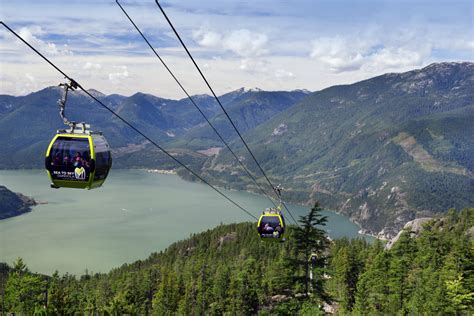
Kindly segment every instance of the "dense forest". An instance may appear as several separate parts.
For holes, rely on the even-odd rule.
[[[347,239],[329,240],[321,228],[326,223],[317,204],[309,214],[301,218],[298,226],[288,227],[286,243],[261,242],[252,223],[222,225],[173,244],[163,252],[153,254],[147,259],[124,265],[105,274],[87,274],[77,277],[69,274],[48,276],[31,273],[20,257],[12,266],[0,263],[0,287],[2,313],[12,312],[29,315],[66,315],[73,314],[96,315],[249,315],[253,314],[266,315],[322,315],[326,312],[341,315],[468,315],[474,312],[474,208],[459,210],[450,209],[445,217],[430,220],[419,233],[405,231],[389,250],[381,240],[370,243],[362,239]]]

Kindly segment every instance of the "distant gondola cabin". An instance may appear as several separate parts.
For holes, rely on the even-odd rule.
[[[282,214],[279,211],[272,210],[266,211],[260,216],[257,226],[258,233],[262,240],[271,241],[279,241],[283,240],[283,237],[285,229],[285,222]]]

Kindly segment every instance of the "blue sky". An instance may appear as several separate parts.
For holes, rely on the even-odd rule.
[[[226,0],[216,1],[206,0],[196,1],[188,0],[166,1],[162,0],[162,4],[218,94],[244,87],[257,87],[267,90],[307,89],[313,91],[333,85],[350,83],[388,72],[402,72],[440,61],[474,61],[474,1],[409,1],[377,0],[371,1],[319,0],[260,0],[244,1]],[[183,98],[183,94],[133,28],[114,1],[0,0],[0,19],[17,31],[85,87],[97,89],[107,94],[114,93],[129,95],[139,91],[172,98]],[[123,5],[190,93],[199,94],[208,92],[160,13],[153,0],[122,0]],[[23,95],[60,82],[62,77],[2,29],[0,33],[0,94]]]

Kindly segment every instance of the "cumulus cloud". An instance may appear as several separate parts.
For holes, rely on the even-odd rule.
[[[268,36],[263,33],[252,31],[248,29],[240,29],[223,32],[210,30],[206,27],[202,27],[198,30],[193,32],[193,37],[199,45],[210,50],[214,50],[218,52],[230,52],[240,58],[240,63],[237,67],[238,70],[251,74],[262,74],[269,75],[274,71],[270,69],[267,58],[269,54],[269,43]]]
[[[201,29],[202,30],[196,31],[193,34],[193,35],[198,44],[205,47],[219,47],[219,46],[222,42],[222,35],[218,33],[210,31],[205,31]]]
[[[204,47],[230,51],[241,57],[247,57],[245,58],[260,56],[268,53],[268,38],[266,34],[251,31],[247,29],[240,29],[225,33],[210,31],[202,28],[192,33],[194,38],[198,44]]]
[[[419,44],[418,36],[406,36],[410,40],[401,41],[396,38],[381,39],[375,38],[359,38],[353,36],[350,38],[337,37],[333,38],[320,38],[312,42],[312,48],[310,56],[333,72],[338,73],[361,70],[374,71],[387,71],[419,66],[431,55],[432,46],[428,43]]]
[[[427,57],[427,54],[425,54],[421,51],[410,50],[405,48],[395,48],[385,48],[381,49],[372,55],[370,62],[375,68],[398,68],[422,64],[424,57]]]
[[[114,84],[120,84],[121,82],[129,77],[127,66],[115,66],[114,68],[118,71],[111,73],[109,73],[108,77],[110,82],[111,82]]]
[[[406,2],[389,5],[365,2],[355,7],[328,6],[328,15],[355,12],[354,17],[335,23],[334,19],[315,18],[309,6],[292,6],[290,1],[282,7],[276,2],[261,12],[276,13],[263,16],[243,11],[241,4],[235,12],[237,2],[220,1],[217,9],[215,1],[209,5],[225,15],[204,10],[177,12],[183,30],[196,30],[192,35],[197,47],[196,56],[208,76],[222,93],[243,86],[256,86],[266,89],[292,89],[304,87],[316,90],[335,84],[349,83],[387,72],[405,71],[434,61],[455,60],[473,60],[474,45],[472,27],[472,17],[467,13],[472,6],[459,3],[428,6]],[[24,10],[14,1],[2,1],[3,16],[10,16],[13,28],[41,51],[76,77],[85,85],[105,92],[132,93],[138,90],[170,97],[183,97],[168,76],[157,76],[150,82],[150,67],[157,67],[156,61],[120,14],[103,16],[97,8],[93,12],[76,1],[64,2],[65,10],[54,10],[40,2],[31,2],[32,10]],[[9,80],[0,78],[0,92],[22,94],[33,91],[32,78],[39,88],[57,84],[57,76],[46,70],[49,66],[37,58],[8,32],[0,32],[1,73],[11,75]],[[142,10],[146,18],[142,20],[144,30],[155,30],[166,58],[184,74],[187,89],[202,93],[202,82],[187,77],[188,71],[195,74],[181,48],[165,25],[157,25],[154,19],[155,12]],[[357,14],[368,10],[374,14]],[[252,1],[252,9],[256,6],[258,1]],[[73,48],[74,56],[67,55]],[[115,67],[126,64],[128,68]],[[26,72],[33,76],[28,80]]]
[[[69,50],[67,44],[60,47],[53,43],[42,41],[38,36],[45,34],[41,27],[37,26],[32,26],[30,27],[23,27],[19,30],[19,34],[23,39],[31,44],[37,48],[42,52],[48,55],[53,55],[51,56],[60,55],[72,55],[72,52]]]
[[[264,34],[258,33],[254,33],[245,29],[232,32],[224,38],[224,48],[232,51],[241,56],[245,57],[256,56],[260,56],[268,52],[267,48],[268,37]]]
[[[360,69],[364,60],[363,54],[368,48],[366,44],[360,41],[345,39],[340,37],[330,38],[325,37],[313,41],[310,56],[311,57],[328,66],[331,71],[336,72],[340,72],[356,70]]]

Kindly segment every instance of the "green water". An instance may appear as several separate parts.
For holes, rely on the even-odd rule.
[[[174,175],[155,174],[140,170],[112,170],[104,186],[92,191],[69,189],[50,189],[46,173],[40,170],[0,170],[0,184],[6,185],[10,190],[30,196],[39,201],[47,201],[48,204],[35,206],[30,213],[0,221],[0,262],[12,263],[19,256],[24,259],[32,271],[50,274],[56,270],[62,273],[83,274],[87,270],[91,272],[106,272],[123,264],[146,258],[151,253],[163,250],[173,242],[224,223],[248,221],[252,219],[204,184],[187,182]],[[349,221],[347,217],[330,212],[325,212],[329,219],[326,229],[331,237],[360,237],[357,226]],[[262,209],[270,206],[267,198],[243,192],[225,191],[228,195],[257,216]],[[302,215],[309,211],[307,207],[288,205],[294,216]]]

